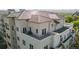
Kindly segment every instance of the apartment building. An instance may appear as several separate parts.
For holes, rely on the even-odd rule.
[[[19,12],[21,11],[17,12],[15,12],[14,10],[6,17],[5,17],[4,21],[5,25],[6,35],[5,39],[7,43],[8,48],[28,49],[51,49],[55,48],[53,49],[58,48],[68,48],[73,44],[75,39],[75,34],[73,30],[72,32],[73,24],[69,24],[65,23],[64,18],[64,17],[56,13],[52,12],[45,11],[33,10],[27,10],[26,12],[26,10]]]
[[[16,31],[14,30],[15,28],[15,20],[16,18],[19,14],[19,12],[17,12],[13,9],[9,9],[8,12],[8,14],[4,19],[5,31],[6,29],[4,38],[6,41],[8,49],[9,48],[17,48],[17,46],[16,41],[17,43],[16,38]]]
[[[4,31],[4,21],[3,18],[4,20],[4,16],[5,18],[7,14],[8,16],[8,12],[5,10],[0,10],[0,32],[3,33]]]

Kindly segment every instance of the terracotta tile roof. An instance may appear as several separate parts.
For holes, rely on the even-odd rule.
[[[61,19],[55,14],[49,14],[49,17],[53,19]]]
[[[28,21],[35,22],[39,22],[37,23],[42,22],[51,21],[51,19],[47,18],[42,16],[32,15],[30,20]]]
[[[51,21],[53,19],[60,19],[58,15],[57,17],[57,14],[48,12],[46,11],[39,11],[35,10],[31,10],[29,11],[25,11],[17,18],[20,19],[26,19],[24,20],[29,19],[29,21],[36,22],[40,22]]]

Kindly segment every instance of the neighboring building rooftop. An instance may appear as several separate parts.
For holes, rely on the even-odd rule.
[[[79,12],[77,10],[75,13],[74,12],[72,16],[77,15],[75,16],[79,16]]]

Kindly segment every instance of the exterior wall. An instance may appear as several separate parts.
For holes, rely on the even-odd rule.
[[[12,48],[17,48],[16,36],[15,25],[15,19],[17,18],[11,19],[13,18],[9,18],[9,22],[10,30],[10,34],[12,46]],[[13,26],[13,30],[12,28]]]
[[[8,28],[10,29],[6,29],[6,27],[5,28],[6,32],[5,35],[6,33],[6,38],[5,39],[7,43],[8,48],[16,48],[16,39],[15,35],[16,37],[15,30],[15,20],[11,19],[13,18],[7,18],[7,16],[4,20],[6,21],[3,22],[8,24]],[[14,31],[12,30],[12,26],[14,26]],[[10,37],[10,38],[7,37],[7,33]],[[10,47],[8,44],[9,42],[11,45]],[[6,26],[6,24],[4,25]]]
[[[4,16],[2,15],[0,15],[0,32],[4,33],[3,32],[4,26],[3,27],[4,23]]]
[[[55,24],[53,20],[48,24],[51,26],[47,27],[50,29],[48,30],[50,33],[53,32],[55,29]],[[53,26],[52,27],[52,25],[53,25]]]
[[[50,36],[45,38],[41,40],[40,41],[40,48],[43,49],[44,49],[45,46],[48,46],[48,48],[52,47],[52,43],[51,45],[52,42],[50,41],[53,41],[53,36],[52,35]]]
[[[3,32],[4,26],[3,28],[4,22],[4,18],[7,16],[4,16],[8,14],[8,12],[7,11],[1,10],[0,11],[0,32],[4,33]]]
[[[51,38],[53,39],[51,43],[52,43],[52,47],[55,48],[59,45],[60,41],[60,36],[61,35],[57,34],[53,36],[55,37]]]
[[[63,41],[72,33],[70,33],[70,29],[65,30],[64,32],[60,33],[61,37],[62,35]]]
[[[37,36],[41,35],[40,34],[40,30],[41,32],[40,28],[40,24],[36,24],[31,22],[28,23],[28,28],[31,27],[32,33]],[[38,34],[36,33],[36,29],[38,29]]]
[[[34,38],[22,33],[17,32],[17,37],[21,38],[20,39],[19,42],[17,39],[17,44],[21,47],[19,48],[25,49],[29,49],[29,44],[32,44],[34,47],[34,49],[44,49],[45,46],[48,46],[49,49],[51,46],[51,42],[50,44],[52,37],[53,36],[50,36],[46,38],[42,39],[44,40],[39,40]],[[22,40],[25,40],[26,44],[24,47]]]
[[[8,39],[7,34],[10,36],[11,36],[10,31],[9,21],[8,18],[5,17],[4,21],[5,19],[4,23],[5,25],[6,26],[5,22],[6,23],[8,24],[9,31],[8,28],[7,30],[5,26],[5,28],[6,32],[5,35],[6,33],[6,38],[5,38],[8,48],[13,48],[7,44],[10,43],[11,45],[11,38],[9,38]]]
[[[25,27],[26,27],[26,23],[23,19],[22,21],[20,20],[15,20],[16,29],[17,28],[19,28],[19,32],[24,32],[22,31],[24,26]]]
[[[17,31],[17,35],[20,39],[20,41],[17,40],[17,45],[21,46],[20,47],[20,48],[25,49],[29,49],[29,44],[32,44],[36,50],[37,49],[40,48],[40,41],[34,38],[22,33],[18,32]],[[22,40],[25,40],[26,44],[24,47]]]
[[[66,49],[67,48],[68,49],[70,45],[69,43],[71,42],[72,38],[71,36],[64,44]]]
[[[57,49],[62,49],[62,46],[61,46]]]
[[[64,25],[64,20],[62,19],[58,21],[60,22],[60,23],[56,25],[56,29],[54,30],[56,30],[63,27]]]
[[[73,41],[74,38],[73,37],[69,37],[71,38],[67,38],[69,39],[65,42],[63,44],[65,48],[65,49],[69,49],[74,42]],[[56,49],[63,49],[62,44],[61,46]]]
[[[45,29],[46,27],[46,33],[50,32],[49,31],[49,22],[44,23],[38,24],[40,26],[38,28],[39,32],[39,36],[42,36],[42,29]],[[34,30],[35,30],[35,29],[34,28]]]
[[[49,30],[49,23],[48,25],[49,22],[44,23],[40,24],[29,22],[24,21],[26,20],[15,20],[16,26],[16,27],[20,28],[19,29],[21,33],[23,31],[23,27],[26,27],[29,32],[29,28],[31,27],[32,33],[37,36],[42,36],[42,29],[46,28],[46,32],[50,31]],[[38,29],[38,34],[36,33],[36,29]],[[27,25],[27,23],[28,23],[28,24]]]

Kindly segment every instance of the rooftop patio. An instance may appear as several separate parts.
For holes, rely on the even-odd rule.
[[[63,27],[59,29],[53,32],[61,33],[68,29],[68,27]]]
[[[45,35],[41,36],[37,36],[31,33],[30,34],[28,33],[23,33],[30,36],[39,40],[41,40],[51,35],[52,34],[48,33]]]

